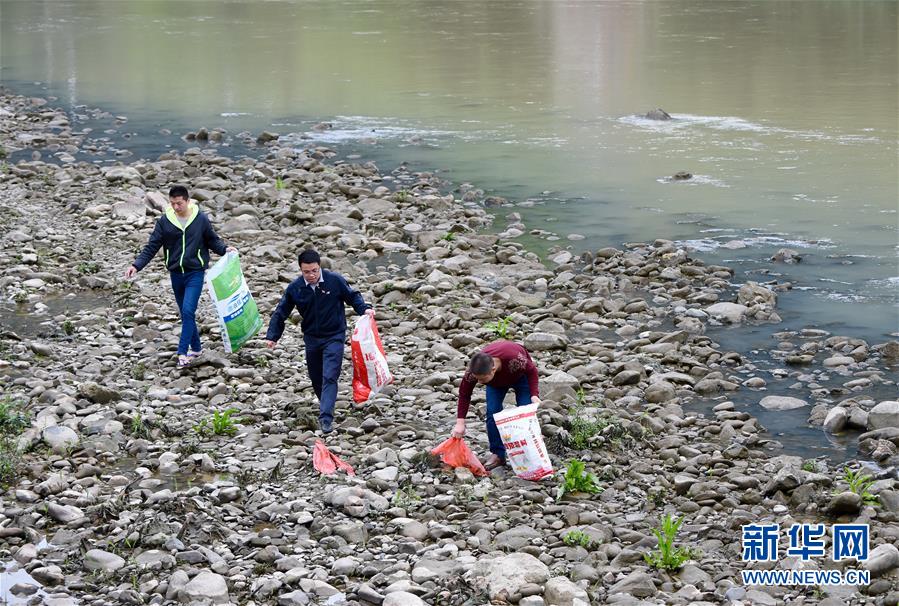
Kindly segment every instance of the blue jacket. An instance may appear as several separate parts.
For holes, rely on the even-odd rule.
[[[327,337],[345,334],[347,326],[343,304],[351,305],[359,316],[372,306],[365,303],[360,293],[351,288],[343,276],[334,272],[322,270],[322,282],[318,284],[315,290],[307,285],[303,277],[297,278],[289,284],[270,321],[266,336],[267,340],[278,341],[283,334],[285,323],[295,307],[302,316],[301,326],[304,336]]]
[[[138,270],[143,269],[162,247],[164,251],[164,261],[169,272],[177,272],[182,273],[205,270],[208,266],[210,257],[210,249],[219,255],[225,255],[226,245],[215,232],[206,214],[200,211],[197,206],[192,204],[189,208],[190,213],[187,224],[183,228],[172,208],[168,208],[165,214],[158,219],[148,242],[132,264]]]

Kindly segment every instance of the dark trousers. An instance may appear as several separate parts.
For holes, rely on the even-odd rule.
[[[341,373],[345,340],[345,332],[327,337],[317,337],[309,335],[304,335],[306,362],[309,375],[316,395],[320,404],[320,420],[329,422],[333,421],[337,395],[338,380]]]
[[[505,460],[506,451],[495,422],[493,415],[503,410],[503,401],[509,389],[514,389],[517,406],[531,404],[531,396],[530,387],[527,376],[522,376],[516,383],[509,387],[493,387],[486,384],[486,425],[490,452]]]
[[[195,316],[199,299],[202,292],[205,272],[201,270],[186,273],[170,272],[171,282],[177,305],[181,316],[182,325],[177,354],[186,355],[189,348],[198,353],[202,348]]]

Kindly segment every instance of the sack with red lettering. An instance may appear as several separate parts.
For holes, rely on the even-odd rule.
[[[377,393],[386,385],[394,380],[389,370],[375,320],[369,314],[364,314],[357,319],[352,333],[351,344],[353,368],[353,398],[356,403],[365,402],[372,395]]]
[[[493,415],[499,433],[506,450],[507,460],[515,474],[522,479],[536,481],[553,474],[552,465],[545,446],[536,414],[538,403],[506,409]]]

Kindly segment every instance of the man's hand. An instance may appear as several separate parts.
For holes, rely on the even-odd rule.
[[[237,253],[238,251],[235,247],[231,246],[228,246],[226,249],[226,253],[231,252]]]
[[[270,349],[274,349],[277,343],[276,341],[268,340],[266,340],[266,346]]]
[[[125,277],[128,279],[132,279],[138,272],[137,268],[133,265],[131,265],[126,269],[125,273]]]
[[[451,434],[452,437],[457,438],[462,438],[466,431],[466,422],[464,418],[459,418],[456,422]]]
[[[537,405],[541,404],[541,402],[540,398],[536,396],[532,396],[531,399],[531,404],[537,404]]]
[[[373,308],[368,308],[364,313],[372,318],[374,318],[375,314],[375,312]]]

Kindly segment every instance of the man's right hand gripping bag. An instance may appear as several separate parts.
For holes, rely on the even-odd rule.
[[[506,450],[507,459],[514,473],[522,479],[537,481],[553,474],[552,465],[545,446],[536,413],[538,404],[531,404],[507,409],[493,415],[499,433]]]
[[[372,395],[377,393],[386,385],[392,382],[393,378],[388,367],[385,354],[375,321],[371,316],[365,314],[358,318],[354,327],[351,340],[351,348],[353,367],[353,398],[356,403],[363,403]]]

